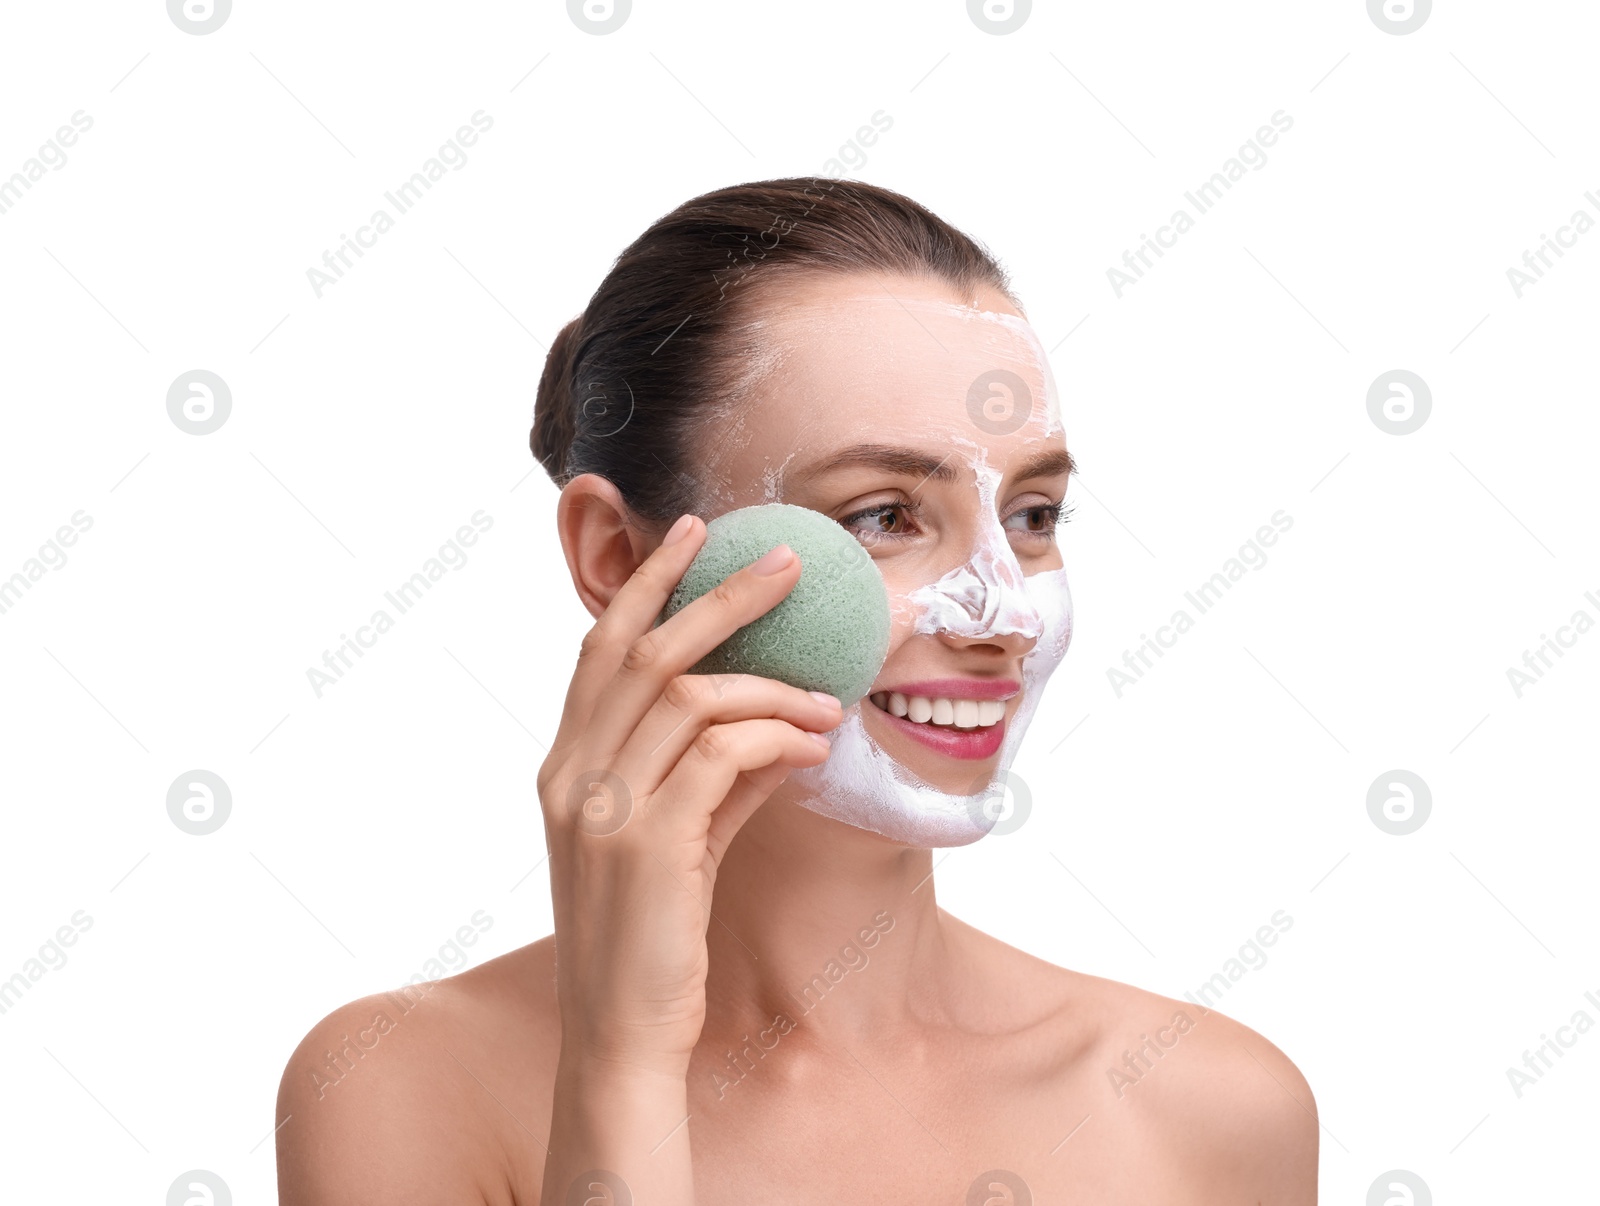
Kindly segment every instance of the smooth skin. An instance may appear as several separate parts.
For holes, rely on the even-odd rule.
[[[288,1060],[277,1102],[280,1201],[288,1206],[497,1206],[624,1201],[605,1179],[616,1174],[639,1206],[865,1201],[910,1204],[1014,1201],[993,1170],[1019,1177],[1037,1203],[1315,1203],[1317,1107],[1302,1075],[1271,1042],[1217,1012],[1048,964],[969,927],[936,905],[930,850],[904,846],[798,806],[788,775],[824,762],[839,703],[767,679],[688,675],[698,657],[782,599],[802,569],[783,547],[654,628],[652,621],[706,536],[702,517],[654,531],[633,517],[611,482],[586,474],[564,488],[557,523],[573,584],[596,622],[582,642],[554,743],[537,776],[549,850],[555,934],[427,987],[403,1013],[390,995],[352,1002],[319,1021]],[[838,448],[862,441],[948,451],[957,432],[973,433],[957,383],[997,363],[993,326],[960,321],[955,306],[1015,314],[994,292],[962,300],[931,279],[833,277],[797,282],[770,328],[795,334],[782,367],[760,384],[747,439],[708,441],[707,479],[723,486],[718,511],[761,500],[762,469],[798,458],[782,499],[844,519],[866,506],[892,508],[851,526],[878,562],[893,597],[963,562],[979,521],[972,471],[927,479],[842,461]],[[1042,420],[985,441],[989,465],[1006,469],[995,503],[1025,574],[1061,566],[1060,552],[1038,516],[1066,491],[1066,477],[1022,479],[1015,468],[1064,443]],[[912,633],[910,612],[900,607],[880,685],[938,676],[1017,678],[1031,640]],[[931,782],[969,782],[978,765],[888,738],[884,747]],[[845,396],[870,381],[870,403],[818,420],[817,398]],[[330,1086],[312,1078],[334,1051],[344,1074]],[[626,799],[595,787],[608,771],[627,785]]]

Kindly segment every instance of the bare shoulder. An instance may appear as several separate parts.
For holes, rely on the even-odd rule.
[[[1012,1061],[1025,1054],[1038,1090],[1071,1100],[1093,1122],[1074,1143],[1097,1147],[1115,1167],[1137,1167],[1152,1180],[1140,1190],[1167,1202],[1238,1200],[1309,1206],[1315,1202],[1319,1128],[1316,1104],[1306,1080],[1286,1054],[1256,1031],[1206,1006],[1063,968],[1010,946],[947,916],[959,937],[969,981],[981,984],[993,1030],[1024,1040],[1010,1048]]]
[[[555,1007],[553,940],[544,939],[446,979],[403,986],[342,1005],[313,1025],[286,1062],[276,1102],[279,1200],[286,1206],[424,1205],[443,1201],[510,1205],[512,1184],[538,1184],[549,1123],[549,1093],[559,1041],[559,1015]]]
[[[1094,1043],[1095,1074],[1107,1115],[1167,1156],[1169,1169],[1190,1183],[1243,1199],[1290,1203],[1315,1203],[1319,1132],[1316,1102],[1305,1078],[1285,1053],[1250,1027],[1193,1001],[1170,998],[1109,980],[1064,971],[1073,979],[1076,1001],[1098,1019],[1098,1041]]]

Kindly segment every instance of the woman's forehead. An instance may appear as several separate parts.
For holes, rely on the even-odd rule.
[[[1061,421],[1055,385],[1044,350],[1029,324],[1022,317],[910,292],[876,290],[797,299],[762,318],[758,335],[767,369],[737,410],[744,420],[725,434],[736,444],[790,452],[914,434],[923,440],[1007,444],[1011,439],[1060,441]]]
[[[941,295],[936,287],[910,280],[891,287],[863,285],[831,292],[807,291],[770,307],[753,326],[761,342],[781,354],[774,359],[789,367],[827,371],[847,367],[853,371],[908,373],[919,370],[927,377],[950,372],[966,373],[984,361],[1044,374],[1048,359],[1028,321],[1015,313],[969,305]]]

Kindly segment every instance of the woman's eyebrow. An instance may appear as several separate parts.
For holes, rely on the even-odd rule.
[[[919,483],[931,480],[943,483],[955,481],[958,474],[952,451],[939,456],[927,451],[905,447],[876,444],[861,444],[830,452],[789,480],[795,484],[808,484],[836,470],[847,468],[874,468],[890,473],[917,478]],[[1013,476],[1018,481],[1077,473],[1076,464],[1065,448],[1042,452],[1024,461]]]
[[[789,480],[797,484],[807,484],[837,469],[861,467],[879,469],[890,473],[917,478],[921,481],[932,480],[943,482],[955,481],[958,473],[956,465],[952,463],[955,453],[949,452],[940,455],[932,452],[905,447],[876,444],[861,444],[829,452]]]
[[[1037,455],[1023,462],[1014,476],[1014,480],[1021,481],[1039,477],[1070,476],[1077,472],[1076,464],[1068,451],[1063,448],[1048,451]]]

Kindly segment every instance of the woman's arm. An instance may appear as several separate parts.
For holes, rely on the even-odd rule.
[[[839,723],[839,701],[756,676],[692,676],[684,671],[729,634],[774,606],[799,579],[799,560],[786,550],[759,573],[749,566],[657,628],[653,621],[704,539],[704,524],[692,519],[680,541],[655,551],[617,593],[584,640],[555,740],[537,779],[549,847],[555,923],[556,1013],[537,1046],[558,1041],[549,1135],[526,1133],[526,1122],[479,1083],[491,1057],[464,1056],[475,1040],[495,1046],[473,996],[442,982],[402,1016],[390,993],[345,1005],[312,1028],[290,1059],[281,1083],[276,1112],[280,1202],[287,1206],[499,1206],[510,1201],[682,1204],[693,1201],[686,1075],[705,1015],[706,928],[716,869],[735,832],[793,768],[825,759],[828,743],[816,735]],[[542,1185],[523,1184],[505,1145],[546,1142]]]
[[[583,641],[555,742],[537,777],[550,857],[556,945],[556,980],[562,1032],[542,1201],[549,1204],[598,1200],[640,1201],[656,1206],[683,1206],[694,1201],[685,1076],[705,1018],[706,930],[717,868],[735,832],[794,767],[817,765],[828,753],[824,732],[840,721],[839,701],[754,675],[703,676],[685,672],[732,633],[775,606],[798,581],[801,566],[793,552],[783,545],[655,627],[653,622],[706,537],[704,523],[686,516],[613,597]]]

